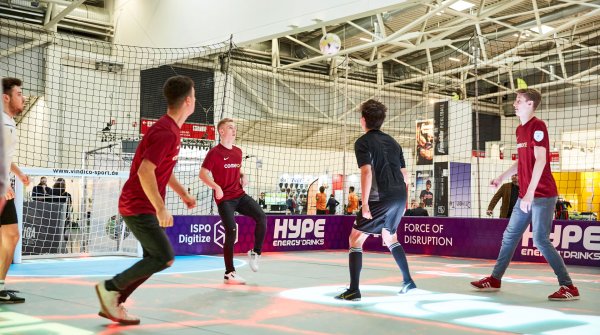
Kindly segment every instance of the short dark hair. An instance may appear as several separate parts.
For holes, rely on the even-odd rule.
[[[431,185],[431,183],[432,185],[431,180],[427,180],[426,183],[426,185]]]
[[[374,99],[370,99],[361,104],[360,111],[361,109],[361,115],[365,120],[366,127],[369,129],[373,129],[377,130],[381,127],[386,116],[387,111],[387,107],[382,103]]]
[[[184,76],[179,75],[179,76],[170,77],[165,83],[163,87],[163,94],[167,101],[168,107],[172,108],[176,108],[181,106],[184,101],[186,97],[190,96],[192,88],[194,87],[194,82],[190,77]]]
[[[515,92],[518,94],[521,94],[525,96],[527,100],[528,101],[532,101],[534,104],[534,111],[538,107],[541,101],[541,94],[538,90],[531,88],[528,88],[524,89],[519,89]]]
[[[319,189],[320,192],[323,193],[325,189],[324,185],[323,187],[322,185]]]
[[[9,94],[12,89],[16,86],[21,87],[22,85],[22,81],[17,78],[7,77],[2,79],[3,93],[4,94]]]
[[[349,187],[350,192],[352,192],[356,189],[352,186]]]

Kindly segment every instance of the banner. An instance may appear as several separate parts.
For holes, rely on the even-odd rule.
[[[434,151],[434,155],[448,155],[448,101],[438,102],[434,104],[434,136],[435,140]]]
[[[434,165],[435,194],[434,197],[434,216],[438,216],[447,217],[448,215],[448,162],[436,162]]]
[[[450,187],[449,216],[456,217],[471,217],[471,164],[465,163],[450,162]]]
[[[215,140],[215,127],[211,125],[194,124],[190,123],[185,123],[181,126],[180,133],[181,138],[211,140]],[[144,135],[150,130],[148,129],[159,120],[147,119],[141,119],[140,130],[141,135]]]
[[[496,259],[501,246],[502,236],[508,220],[503,219],[451,218],[419,217],[403,217],[398,229],[398,239],[407,253],[415,254]],[[267,220],[267,233],[263,246],[265,252],[342,249],[348,249],[348,239],[355,216],[274,216],[268,215]],[[600,225],[594,221],[571,221],[555,220],[550,238],[567,265],[600,266]],[[218,216],[175,216],[175,226],[165,229],[177,255],[210,254],[222,254],[224,232]],[[254,238],[254,220],[244,216],[235,216],[238,227],[238,239],[233,251],[237,253],[244,253],[253,248]],[[534,247],[531,227],[529,227],[518,246],[513,259],[517,261],[546,262],[538,250]],[[370,237],[365,242],[364,249],[368,251],[390,252],[379,237]]]
[[[416,172],[415,185],[415,194],[417,203],[422,202],[424,203],[425,207],[432,208],[433,206],[433,194],[431,190],[432,188],[433,170],[421,170]]]
[[[433,164],[433,140],[434,136],[433,129],[433,119],[427,119],[429,120],[416,121],[416,147],[415,151],[416,159],[416,165],[429,165]]]

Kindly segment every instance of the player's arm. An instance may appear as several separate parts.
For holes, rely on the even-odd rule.
[[[542,146],[534,146],[534,152],[535,162],[533,168],[530,182],[528,187],[524,196],[521,200],[521,208],[524,212],[528,212],[531,206],[535,193],[543,172],[543,170],[546,164],[546,148]]]
[[[204,184],[215,191],[215,198],[220,200],[223,196],[223,192],[221,188],[214,180],[210,175],[209,170],[203,167],[201,167],[199,175],[199,177]]]
[[[11,164],[11,172],[17,176],[25,186],[29,185],[30,181],[29,177],[21,171],[17,164],[13,162]]]
[[[172,173],[169,179],[168,183],[169,187],[179,195],[182,200],[186,205],[188,209],[193,209],[196,205],[196,199],[191,196],[186,190],[179,182],[173,173]]]
[[[362,202],[362,214],[364,218],[368,219],[372,218],[368,202],[369,197],[372,184],[372,169],[370,164],[365,164],[360,167],[361,175],[361,188],[362,192],[361,196]]]
[[[161,227],[171,227],[173,224],[173,220],[172,216],[167,209],[158,189],[155,173],[156,165],[147,159],[143,159],[138,170],[137,174],[140,180],[141,186],[146,196],[157,212],[157,218]]]
[[[245,174],[240,170],[240,182],[242,186],[243,187],[244,187],[249,184],[248,176]]]
[[[511,176],[517,173],[518,169],[518,158],[513,165],[500,175],[494,179],[492,180],[490,184],[495,187],[497,187],[501,185],[503,180],[504,180],[509,176]]]

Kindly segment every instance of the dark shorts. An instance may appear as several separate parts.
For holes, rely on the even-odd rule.
[[[359,208],[353,228],[368,234],[380,235],[383,229],[388,230],[391,234],[395,234],[399,225],[401,219],[405,211],[406,203],[406,199],[389,199],[384,201],[374,202],[369,202],[369,206],[373,219],[364,219],[362,216],[362,208]]]
[[[4,208],[0,216],[0,226],[3,225],[15,224],[19,222],[18,221],[15,203],[14,204],[14,199],[10,199],[12,200],[7,200]]]

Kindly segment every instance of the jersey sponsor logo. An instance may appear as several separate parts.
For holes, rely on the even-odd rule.
[[[517,149],[522,148],[526,148],[527,146],[527,142],[522,142],[524,143],[518,143],[517,145]]]
[[[224,164],[224,166],[223,167],[227,169],[230,168],[240,168],[241,166],[241,164],[236,164],[233,163],[229,164]]]
[[[539,142],[544,139],[544,135],[543,131],[539,130],[534,132],[534,136],[533,136],[536,141]]]

